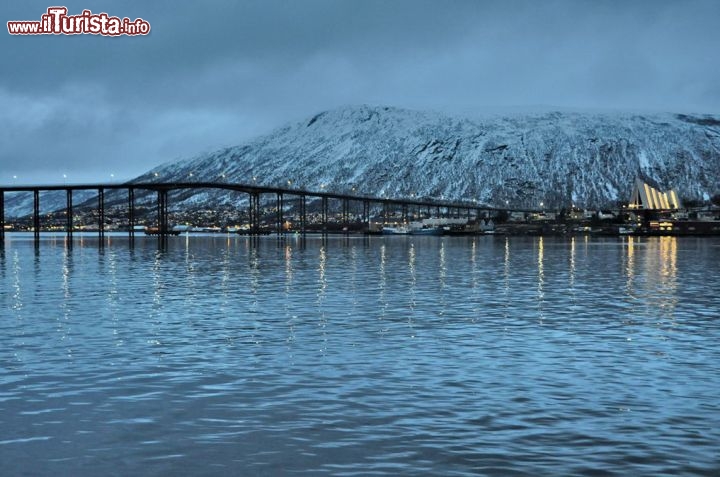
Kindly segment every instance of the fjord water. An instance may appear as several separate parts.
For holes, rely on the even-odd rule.
[[[101,244],[93,237],[76,237],[70,247],[62,236],[44,238],[38,247],[21,235],[10,235],[0,255],[0,464],[2,475],[718,475],[720,471],[720,238],[363,237],[251,238],[232,236],[170,237],[165,248],[155,238],[110,236]]]

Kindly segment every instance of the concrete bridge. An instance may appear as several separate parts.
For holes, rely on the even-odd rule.
[[[185,190],[216,189],[246,193],[249,197],[249,230],[251,234],[260,233],[260,220],[261,216],[260,201],[262,195],[275,196],[276,206],[276,216],[275,231],[282,234],[284,221],[283,212],[287,196],[295,196],[299,203],[300,233],[307,232],[307,199],[320,199],[323,230],[327,230],[328,218],[328,200],[339,200],[342,205],[342,223],[347,226],[350,215],[350,202],[363,203],[362,222],[369,228],[371,206],[381,205],[385,212],[392,207],[401,208],[403,219],[406,219],[410,207],[425,208],[430,216],[433,208],[437,216],[453,214],[480,217],[482,211],[491,214],[506,210],[492,207],[482,206],[476,203],[412,198],[394,198],[359,195],[249,184],[222,182],[139,182],[137,183],[99,183],[51,185],[24,185],[0,186],[0,240],[4,240],[5,232],[5,193],[10,192],[27,192],[33,194],[33,228],[35,240],[39,241],[41,228],[40,193],[46,191],[66,191],[66,233],[71,237],[73,233],[73,191],[97,191],[98,233],[101,238],[105,232],[105,191],[125,190],[127,194],[129,234],[132,238],[135,232],[136,216],[135,192],[139,190],[154,191],[157,195],[157,220],[159,236],[166,237],[171,231],[168,216],[168,195],[170,191]]]

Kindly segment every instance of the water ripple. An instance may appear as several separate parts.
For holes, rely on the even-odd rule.
[[[159,251],[155,240],[138,238],[134,248],[118,236],[102,249],[89,237],[71,248],[56,240],[35,249],[30,241],[10,240],[0,255],[2,315],[0,319],[0,458],[6,473],[92,475],[285,475],[717,475],[720,435],[719,298],[716,292],[720,247],[697,239],[475,238],[401,237],[277,239],[209,236],[175,240]]]

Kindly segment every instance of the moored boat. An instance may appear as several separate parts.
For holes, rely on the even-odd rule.
[[[395,226],[383,226],[382,231],[382,235],[407,235],[411,232],[410,228],[406,225],[399,225]]]
[[[408,232],[412,235],[430,235],[434,236],[443,234],[443,229],[439,227],[425,227],[412,229]]]
[[[171,235],[176,236],[180,234],[180,231],[175,230],[171,229],[167,229],[163,232],[161,231],[159,227],[145,227],[144,231],[146,235],[154,236],[163,235]]]

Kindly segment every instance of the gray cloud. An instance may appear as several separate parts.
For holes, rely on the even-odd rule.
[[[149,37],[111,38],[88,36],[0,37],[0,182],[7,183],[14,173],[30,182],[57,180],[63,172],[78,180],[102,179],[112,173],[127,179],[157,164],[242,141],[291,120],[339,105],[366,103],[433,109],[523,108],[535,106],[717,112],[720,108],[720,63],[715,58],[720,48],[720,32],[715,24],[720,15],[719,1],[451,1],[263,1],[241,2],[216,0],[208,2],[66,2],[71,14],[87,8],[129,18],[143,17],[153,25]],[[30,1],[6,5],[5,20],[37,20],[50,4]]]

